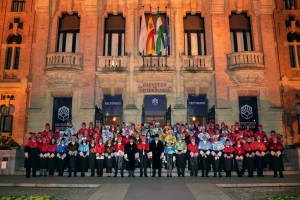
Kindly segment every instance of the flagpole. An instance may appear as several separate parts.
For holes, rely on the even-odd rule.
[[[143,57],[145,56],[145,49],[142,53]],[[143,8],[143,16],[144,14],[144,6],[142,6]],[[143,60],[144,62],[144,57]],[[143,65],[144,65],[144,64],[143,63]]]
[[[167,15],[167,6],[166,9],[166,25],[170,23],[167,23],[168,18],[167,17],[168,13]],[[168,56],[168,45],[166,45],[166,56]],[[167,26],[166,29],[167,31]],[[165,34],[167,35],[167,33]],[[167,37],[168,37],[169,36],[167,36]],[[166,40],[166,42],[167,42],[167,41]]]

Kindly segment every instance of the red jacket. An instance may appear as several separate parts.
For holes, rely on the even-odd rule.
[[[43,144],[39,145],[39,151],[42,152],[47,152],[48,150],[48,143],[47,142],[45,143],[41,143]]]
[[[95,145],[94,153],[99,153],[100,154],[105,153],[105,144],[103,144],[101,145],[97,143],[96,147]]]
[[[57,148],[57,144],[56,143],[52,145],[48,144],[47,151],[53,153],[55,153]]]
[[[93,137],[95,131],[94,128],[88,128],[88,135],[92,137]]]
[[[234,153],[235,152],[235,148],[234,150],[233,146],[229,145],[230,146],[225,146],[224,150],[223,148],[223,153],[232,152]]]
[[[268,148],[270,148],[272,150],[284,150],[284,149],[283,145],[279,142],[273,143],[275,142],[270,142],[268,146]]]
[[[235,154],[238,155],[243,155],[245,152],[242,145],[238,146],[240,147],[236,146],[234,147],[235,151]]]
[[[143,142],[140,142],[137,146],[138,149],[141,150],[148,150],[149,152],[149,143],[147,142],[146,141],[143,145]]]
[[[247,135],[251,135],[251,138],[254,134],[255,133],[251,130],[246,130],[248,129],[244,130],[244,136],[247,137],[249,136]]]
[[[124,136],[122,139],[122,143],[125,145],[130,142],[129,141],[130,136],[128,134],[128,138],[127,136]]]
[[[194,144],[194,146],[191,142],[189,145],[188,143],[187,149],[191,152],[195,153],[199,153],[199,151],[197,143]]]
[[[40,145],[39,144],[36,140],[36,142],[34,142],[31,140],[30,140],[24,145],[30,148],[39,148]]]
[[[263,139],[266,135],[267,140],[268,139],[267,134],[263,131],[260,133],[258,130],[255,134],[255,139],[257,134],[261,134],[261,139]]]
[[[113,148],[113,149],[115,152],[122,151],[124,152],[124,147],[126,146],[122,143],[120,144],[115,144]]]
[[[84,130],[86,129],[81,129],[83,128],[79,129],[77,132],[77,135],[81,134],[84,135]]]
[[[41,133],[43,138],[48,136],[48,132],[51,132],[53,135],[53,131],[51,130],[45,130]]]
[[[250,142],[250,145],[247,141],[243,146],[245,151],[247,152],[248,151],[255,151],[256,149],[256,148],[253,142]]]
[[[254,142],[255,148],[255,150],[260,151],[266,151],[267,149],[264,142],[260,140],[260,142],[256,141]]]

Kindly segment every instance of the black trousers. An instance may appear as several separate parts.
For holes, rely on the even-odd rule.
[[[161,175],[161,169],[162,168],[158,169],[158,174],[160,177]],[[155,176],[156,175],[156,171],[157,169],[153,169],[153,175]]]
[[[91,174],[94,174],[95,172],[95,168],[91,169]]]
[[[103,168],[97,168],[97,175],[98,175],[102,176],[103,174]]]
[[[125,174],[123,173],[124,171],[122,168],[120,171],[121,175]],[[118,174],[118,170],[115,170],[115,175],[117,175]]]
[[[69,175],[73,174],[72,173],[72,170],[75,176],[77,173],[77,168],[68,168]]]
[[[262,176],[263,174],[263,168],[257,168],[257,174],[258,176]]]
[[[144,176],[147,176],[147,167],[146,166],[144,167],[140,167],[140,175],[141,177],[144,173]]]
[[[58,176],[63,176],[63,174],[64,170],[59,170],[58,173],[59,171]]]
[[[248,168],[248,177],[253,177],[253,170],[249,170]]]
[[[191,176],[195,174],[196,175],[198,175],[198,170],[193,170],[191,166],[190,174]]]
[[[280,171],[279,172],[280,177],[283,177],[283,173],[284,172]],[[274,176],[277,176],[277,172],[278,171],[274,170]]]
[[[177,174],[180,175],[184,175],[185,171],[185,168],[178,168],[177,166]]]
[[[36,176],[36,173],[37,169],[35,168],[27,167],[26,170],[26,177],[29,178],[30,178],[31,170],[32,168],[32,176]]]

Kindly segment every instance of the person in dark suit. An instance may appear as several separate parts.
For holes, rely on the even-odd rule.
[[[163,144],[161,140],[159,140],[159,136],[157,133],[154,137],[155,139],[151,142],[150,147],[150,158],[152,158],[152,163],[153,173],[152,177],[155,177],[156,173],[156,170],[158,170],[158,174],[160,178],[161,177],[161,173],[162,161],[164,154],[164,148]]]

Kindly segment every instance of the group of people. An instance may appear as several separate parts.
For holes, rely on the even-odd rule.
[[[273,177],[277,177],[277,171],[283,179],[283,170],[282,153],[284,149],[275,131],[271,131],[270,139],[263,130],[263,126],[259,125],[256,134],[250,128],[250,124],[246,124],[246,129],[242,130],[238,122],[229,128],[223,121],[220,125],[213,122],[201,126],[197,120],[194,124],[178,124],[161,127],[159,122],[137,125],[130,123],[119,125],[112,124],[95,127],[91,121],[86,128],[86,123],[82,122],[82,128],[76,131],[71,121],[67,130],[62,131],[56,126],[54,134],[48,122],[45,126],[45,130],[37,134],[33,133],[25,146],[25,159],[26,177],[30,178],[31,171],[33,178],[37,176],[35,171],[40,170],[39,176],[44,176],[53,177],[54,171],[58,170],[58,176],[63,176],[65,170],[68,169],[68,177],[77,176],[77,172],[81,172],[81,177],[85,177],[85,172],[91,170],[91,176],[102,177],[105,168],[107,177],[111,177],[114,169],[114,178],[119,174],[124,178],[124,169],[128,170],[128,177],[135,177],[134,172],[136,168],[140,168],[140,176],[148,177],[147,168],[152,169],[152,177],[160,176],[163,166],[167,171],[167,177],[172,177],[172,171],[176,166],[178,176],[184,177],[187,163],[191,176],[198,176],[198,171],[202,170],[202,177],[208,177],[209,172],[212,168],[215,176],[222,177],[222,171],[226,171],[226,177],[231,177],[231,172],[235,170],[239,177],[244,176],[244,171],[248,170],[248,177],[253,177],[253,171],[257,170],[257,177],[263,177],[264,169],[268,167],[275,172]]]

